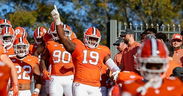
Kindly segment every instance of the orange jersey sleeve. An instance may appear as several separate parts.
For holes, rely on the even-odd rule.
[[[9,49],[5,49],[5,53],[9,56],[7,57],[15,57],[16,56],[14,50],[14,48],[12,47]]]
[[[75,76],[74,81],[89,85],[94,86],[100,86],[100,76],[101,74],[103,61],[105,56],[109,54],[104,50],[109,50],[107,49],[102,49],[107,47],[102,46],[98,46],[97,48],[92,49],[85,46],[81,41],[77,39],[74,39],[72,40],[76,45],[74,52],[72,54],[73,62],[75,66]]]
[[[10,68],[4,63],[0,60],[0,81],[1,79],[0,84],[0,95],[3,96],[7,96],[7,87],[11,72]],[[0,55],[1,55],[1,54],[0,53]]]
[[[18,79],[19,84],[26,84],[24,83],[30,84],[33,73],[34,66],[37,64],[38,64],[38,58],[34,56],[29,55],[27,56],[22,60],[20,60],[16,58],[11,58],[12,61],[15,65],[17,73]]]
[[[4,50],[3,46],[0,45],[0,55],[5,53],[5,48]]]
[[[65,50],[64,46],[61,44],[54,41],[48,41],[46,44],[46,46],[49,52],[50,58],[50,63],[52,64],[51,67],[52,67],[51,69],[51,73],[52,75],[63,76],[70,75],[74,74],[74,66],[72,60],[71,54]]]
[[[36,44],[31,44],[29,48],[29,52],[32,56],[38,47],[38,45]]]

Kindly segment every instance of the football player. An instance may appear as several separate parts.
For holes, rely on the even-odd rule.
[[[49,68],[49,58],[48,56],[44,56],[47,58],[41,61],[42,56],[47,55],[45,54],[44,54],[46,50],[45,43],[50,40],[51,40],[51,35],[47,32],[46,28],[42,27],[37,27],[34,31],[34,41],[35,43],[30,45],[30,54],[31,54],[38,57],[39,58],[39,62],[42,63],[40,62],[44,62],[44,64],[40,64],[40,65],[41,67],[41,71],[43,71],[42,67],[43,69],[43,67],[47,69]],[[40,93],[40,96],[47,96],[48,92],[48,88],[49,88],[48,84],[48,80],[46,80],[44,79],[42,85]],[[44,77],[44,75],[42,76]]]
[[[3,45],[5,49],[6,53],[9,57],[14,57],[15,56],[13,47],[13,43],[15,39],[15,33],[13,28],[11,27],[4,27],[2,30],[1,34],[2,36]]]
[[[39,27],[35,29],[34,32],[34,38],[35,44],[31,45],[30,48],[30,54],[35,55],[33,56],[37,56],[41,54],[42,53],[38,52],[37,48],[38,50],[38,46],[39,47],[43,48],[41,47],[44,46],[44,42],[43,38],[44,36],[47,32],[47,30],[43,27]]]
[[[29,44],[27,40],[25,39],[27,38],[19,37],[21,38],[17,38],[14,43],[14,52],[15,50],[16,57],[11,58],[11,59],[14,64],[16,68],[16,70],[18,77],[18,84],[19,82],[18,86],[20,91],[19,92],[19,96],[38,96],[40,91],[41,85],[41,79],[39,65],[38,58],[34,56],[31,56],[29,53]],[[31,95],[31,81],[33,74],[36,82],[35,88],[33,93]],[[12,93],[11,91],[10,94]]]
[[[75,39],[71,40],[66,37],[63,29],[62,22],[61,22],[59,14],[55,6],[55,9],[52,10],[51,14],[55,22],[57,30],[57,32],[60,38],[61,44],[62,42],[66,50],[72,54],[72,59],[75,66],[75,71],[73,87],[73,95],[76,96],[101,96],[101,93],[99,88],[100,84],[101,69],[103,63],[107,65],[112,72],[116,72],[116,74],[119,70],[119,69],[112,59],[110,57],[109,48],[105,46],[99,45],[100,39],[101,41],[101,36],[100,32],[97,28],[93,27],[88,28],[84,33],[84,42],[80,41],[79,39]]]
[[[143,78],[142,79],[128,80],[127,81],[121,80],[123,78],[120,76],[118,76],[117,82],[123,84],[122,87],[122,96],[173,96],[171,95],[178,96],[182,96],[183,94],[183,84],[179,79],[172,77],[168,78],[164,78],[163,75],[166,70],[167,70],[168,60],[168,51],[163,41],[157,40],[153,38],[145,39],[142,45],[139,50],[138,50],[136,59],[137,63],[137,71],[138,69],[140,73]],[[139,75],[132,75],[129,77],[134,78],[135,78]]]
[[[3,28],[6,27],[12,27],[11,22],[9,20],[5,19],[1,19],[0,22],[0,35],[1,33]]]
[[[14,94],[12,95],[14,96],[18,96],[18,81],[16,71],[14,65],[7,55],[4,53],[4,50],[2,41],[0,39],[0,75],[1,73],[0,78],[1,82],[0,83],[0,95],[3,96],[8,96],[7,93],[8,93],[7,88],[9,77],[11,77],[12,81],[12,89]]]
[[[52,37],[53,40],[47,41],[46,44],[47,53],[49,56],[47,56],[45,53],[43,57],[42,55],[43,62],[47,57],[51,57],[49,59],[49,61],[51,65],[51,71],[49,74],[45,67],[43,67],[43,74],[45,79],[52,79],[50,80],[49,91],[49,95],[52,96],[57,96],[61,95],[62,96],[63,94],[66,96],[72,96],[72,86],[74,74],[74,67],[72,61],[71,54],[65,50],[64,46],[63,46],[59,40],[59,38],[56,31],[56,27],[53,21],[50,28],[50,33]],[[62,25],[64,26],[64,30],[67,34],[67,35],[69,39],[72,33],[72,32],[71,28],[67,25]],[[44,62],[43,63],[44,65]]]

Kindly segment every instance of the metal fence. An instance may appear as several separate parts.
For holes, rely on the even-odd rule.
[[[143,31],[144,32],[145,29],[150,28],[154,28],[158,31],[156,32],[161,32],[167,34],[167,37],[170,38],[171,38],[172,34],[179,33],[181,32],[181,28],[180,24],[176,25],[177,24],[160,24],[162,25],[156,24],[134,24],[130,23],[128,24],[124,22],[122,22],[115,20],[110,20],[109,27],[110,27],[109,30],[109,34],[110,40],[109,38],[110,43],[109,44],[112,55],[113,58],[114,56],[117,52],[116,48],[112,44],[116,41],[117,37],[119,37],[122,31],[124,31],[128,28],[134,31],[135,33],[135,39],[136,41],[140,41],[140,35]]]

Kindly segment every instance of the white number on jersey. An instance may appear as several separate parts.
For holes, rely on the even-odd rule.
[[[61,52],[60,50],[55,50],[53,53],[53,58],[54,56],[53,61],[55,63],[59,63],[61,61],[64,63],[69,63],[71,60],[71,54],[69,52],[65,51]],[[68,58],[66,58],[67,55]]]
[[[30,67],[32,66],[26,66],[26,65],[22,67],[20,66],[15,66],[17,70],[17,74],[19,74],[18,77],[18,79],[30,80],[30,76],[27,74],[31,73],[32,68]],[[21,74],[20,74],[22,71],[24,72]],[[22,70],[22,68],[23,68],[23,69]],[[25,71],[23,71],[23,70],[24,70]]]
[[[92,60],[87,60],[87,58],[88,54],[87,56],[88,52],[89,51],[85,50],[83,51],[84,55],[83,62],[82,63],[84,64],[89,63],[93,65],[97,65],[99,60],[99,53],[95,51],[91,51],[89,54],[89,56],[90,56]]]

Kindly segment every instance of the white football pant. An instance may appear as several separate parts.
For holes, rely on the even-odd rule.
[[[100,88],[98,87],[96,87],[84,84],[76,82],[74,82],[73,85],[73,96],[102,96],[101,91],[100,93]]]
[[[49,88],[49,95],[52,96],[63,96],[63,94],[66,96],[72,96],[72,85],[74,76],[72,75],[68,75],[70,76],[51,76],[52,80],[51,78],[49,85],[50,83]]]
[[[32,96],[31,93],[31,91],[29,90],[19,90],[19,95],[17,96]],[[13,96],[13,91],[9,91],[9,96]]]

